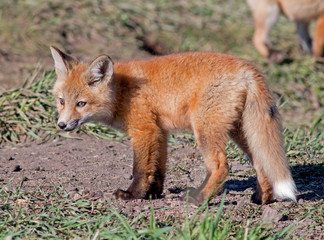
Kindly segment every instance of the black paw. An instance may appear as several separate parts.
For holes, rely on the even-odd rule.
[[[259,195],[256,191],[251,197],[251,202],[257,204],[261,205],[262,203],[260,196],[257,195]]]

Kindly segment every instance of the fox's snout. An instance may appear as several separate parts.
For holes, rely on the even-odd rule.
[[[63,121],[59,121],[57,124],[58,127],[62,130],[67,131],[71,131],[78,127],[80,124],[79,120],[74,120],[74,121],[67,123]]]
[[[66,128],[67,124],[63,122],[58,122],[58,124],[57,124],[60,129],[64,130]]]

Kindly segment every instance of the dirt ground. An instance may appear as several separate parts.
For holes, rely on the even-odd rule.
[[[131,218],[144,211],[149,211],[151,205],[149,200],[137,200],[129,201],[115,200],[111,195],[117,188],[126,189],[131,182],[132,176],[132,153],[129,141],[102,140],[91,136],[81,135],[82,140],[70,139],[56,139],[44,144],[30,143],[0,146],[0,186],[5,186],[9,190],[15,190],[22,182],[22,190],[32,192],[39,188],[46,192],[54,191],[57,186],[63,187],[70,195],[74,199],[81,197],[107,198],[123,214]],[[298,218],[298,208],[303,208],[304,203],[318,201],[323,203],[320,193],[324,192],[323,176],[319,178],[315,176],[311,177],[296,175],[295,179],[298,187],[298,203],[279,201],[266,206],[260,206],[250,202],[250,198],[255,188],[255,178],[254,171],[250,165],[229,160],[231,170],[224,187],[227,191],[225,202],[226,207],[233,207],[242,213],[239,217],[244,218],[251,217],[251,212],[260,212],[252,218],[256,222],[276,217],[272,221],[276,229],[280,229],[294,223]],[[196,206],[184,202],[179,199],[188,187],[197,187],[204,180],[205,170],[203,159],[197,148],[191,143],[178,142],[169,146],[166,180],[162,198],[153,201],[153,206],[156,210],[155,217],[161,221],[171,218],[175,220],[184,217],[187,211],[191,214],[197,210]],[[293,235],[300,236],[306,233],[309,239],[319,239],[324,236],[324,227],[309,229],[310,225],[314,223],[312,219],[307,218],[299,223],[300,228]],[[221,200],[222,193],[210,202],[210,206],[217,206]],[[309,168],[302,169],[299,165],[299,169],[293,169],[293,172],[313,171]]]

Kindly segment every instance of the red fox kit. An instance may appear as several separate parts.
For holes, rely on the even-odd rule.
[[[115,63],[106,55],[99,56],[90,63],[82,63],[54,47],[50,47],[54,59],[57,78],[53,91],[57,99],[57,107],[59,112],[58,127],[69,132],[85,122],[94,121],[101,122],[125,132],[129,135],[134,153],[133,182],[126,191],[118,189],[114,194],[116,198],[124,199],[147,198],[151,195],[157,198],[162,192],[166,169],[167,149],[167,132],[179,129],[192,129],[200,150],[204,157],[207,169],[206,179],[198,189],[189,193],[191,201],[200,204],[211,196],[215,195],[228,174],[229,168],[225,154],[226,137],[231,137],[249,157],[257,173],[258,188],[252,199],[256,202],[264,204],[273,201],[273,193],[280,197],[295,200],[295,184],[292,178],[283,148],[279,113],[263,79],[254,67],[235,57],[211,53],[183,53],[149,59]]]
[[[255,29],[253,40],[253,42],[258,52],[263,56],[278,62],[283,61],[284,55],[273,48],[268,38],[269,32],[276,22],[281,12],[291,20],[296,22],[297,26],[297,31],[301,39],[302,45],[305,51],[311,53],[316,57],[324,57],[324,0],[247,0],[254,17]],[[315,20],[317,19],[313,44],[309,34],[308,29],[310,21]]]

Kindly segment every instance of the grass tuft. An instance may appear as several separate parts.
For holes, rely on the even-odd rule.
[[[0,191],[0,238],[3,239],[9,238],[16,239],[26,238],[31,239],[86,239],[199,239],[276,239],[280,238],[288,239],[291,230],[296,228],[296,226],[289,226],[275,233],[272,233],[272,226],[267,226],[261,222],[255,222],[252,215],[246,220],[237,220],[235,217],[238,211],[234,208],[229,208],[224,213],[225,193],[218,206],[210,210],[208,205],[204,205],[197,210],[190,218],[187,214],[186,219],[179,219],[175,222],[161,223],[155,216],[155,210],[152,205],[150,210],[143,212],[133,219],[131,219],[119,212],[113,206],[109,201],[102,199],[93,200],[85,197],[74,201],[67,192],[58,187],[52,193],[45,193],[40,189],[32,193],[21,193],[18,188],[16,191],[7,191],[4,186]],[[314,213],[309,213],[300,219],[308,217]]]
[[[46,73],[37,81],[33,78],[28,79],[22,88],[7,91],[0,94],[0,112],[1,116],[0,121],[0,133],[1,131],[0,143],[7,142],[11,142],[16,143],[25,141],[29,138],[36,139],[42,139],[46,140],[49,137],[57,133],[53,125],[55,117],[54,99],[50,92],[51,87],[54,75],[54,70]]]

